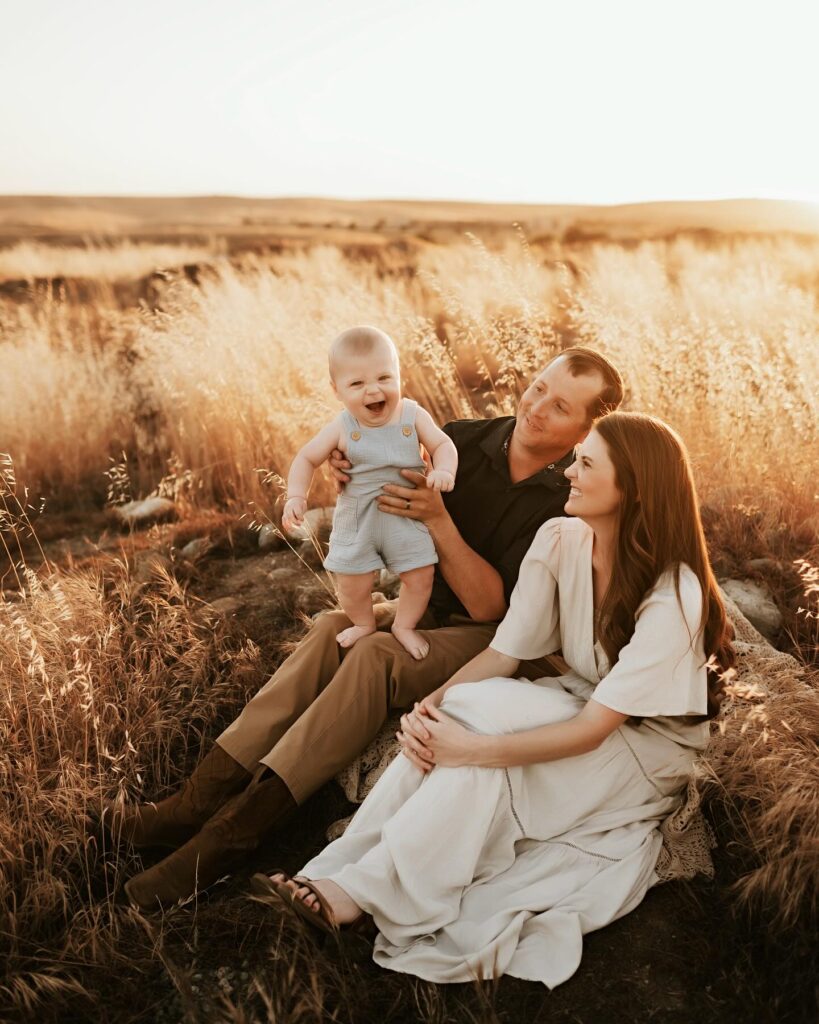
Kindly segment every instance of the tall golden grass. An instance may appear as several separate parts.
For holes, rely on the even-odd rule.
[[[336,406],[328,385],[325,348],[334,333],[352,322],[375,322],[391,332],[400,348],[406,392],[426,404],[439,419],[511,411],[523,383],[558,348],[577,341],[594,345],[619,362],[628,383],[628,406],[649,410],[679,428],[691,450],[703,499],[721,503],[752,499],[792,519],[814,517],[812,470],[819,453],[819,363],[816,356],[818,254],[814,246],[788,239],[737,241],[716,249],[683,238],[628,248],[602,243],[577,248],[529,247],[522,239],[492,253],[478,242],[420,249],[399,273],[325,246],[294,255],[223,262],[199,287],[184,281],[170,289],[156,313],[106,310],[102,318],[53,301],[33,310],[9,305],[2,307],[3,404],[0,408],[0,439],[32,493],[53,496],[95,487],[113,454],[126,448],[137,465],[152,464],[159,476],[168,458],[198,476],[202,501],[241,504],[261,497],[257,468],[266,466],[283,473],[298,446]]]
[[[0,727],[0,958],[5,966],[0,981],[0,1019],[13,1010],[32,1020],[64,1002],[83,1005],[94,1001],[87,974],[96,965],[116,965],[134,952],[134,935],[123,941],[130,923],[113,899],[126,873],[135,870],[134,859],[95,840],[88,814],[99,813],[102,797],[119,791],[129,797],[144,786],[155,793],[176,780],[196,756],[203,736],[243,699],[246,686],[260,683],[257,648],[230,637],[214,618],[204,618],[172,578],[160,575],[150,588],[133,584],[124,561],[97,572],[52,573],[46,581],[25,569],[25,599],[0,602],[0,665],[3,687]]]
[[[31,484],[32,490],[62,504],[79,504],[87,493],[98,493],[102,485],[100,470],[109,458],[136,445],[131,400],[124,369],[124,356],[134,324],[134,313],[104,309],[78,309],[49,295],[37,306],[0,303],[0,362],[2,366],[2,401],[0,405],[0,449],[12,456],[21,487]]]
[[[163,245],[122,240],[112,244],[91,243],[84,245],[45,245],[36,242],[24,241],[0,250],[0,280],[32,280],[62,277],[91,279],[96,281],[109,282],[139,278],[162,268],[209,261],[219,246]]]

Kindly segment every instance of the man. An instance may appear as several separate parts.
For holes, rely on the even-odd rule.
[[[523,557],[540,525],[550,518],[562,515],[570,486],[563,473],[573,460],[573,452],[599,416],[619,406],[624,392],[617,368],[593,350],[574,347],[554,358],[523,394],[515,417],[453,422],[444,428],[458,449],[459,467],[455,490],[443,495],[424,486],[422,475],[404,470],[410,487],[387,485],[378,506],[388,514],[416,519],[427,525],[440,557],[428,610],[420,625],[431,648],[424,660],[414,660],[387,631],[366,636],[345,652],[334,638],[349,622],[339,610],[320,615],[308,634],[222,735],[181,790],[158,804],[106,808],[107,826],[114,836],[140,846],[178,846],[173,854],[125,884],[129,899],[145,910],[171,904],[220,878],[235,858],[258,847],[263,836],[362,751],[377,734],[392,709],[406,707],[430,693],[488,644],[506,610]],[[545,660],[527,668],[532,678],[554,673]]]

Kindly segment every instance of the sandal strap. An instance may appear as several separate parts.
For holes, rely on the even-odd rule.
[[[371,915],[362,909],[356,918],[345,924],[339,925],[331,909],[323,895],[310,880],[300,876],[294,876],[291,880],[308,889],[317,899],[325,922],[336,931],[342,930],[361,933],[374,936],[378,932]]]
[[[323,895],[316,887],[311,880],[300,876],[293,876],[291,880],[296,883],[301,887],[306,888],[316,899],[319,905],[321,914],[326,924],[336,931],[338,931],[340,927],[330,906]],[[293,893],[293,899],[295,903],[297,898],[295,893]],[[298,900],[304,905],[304,899]]]

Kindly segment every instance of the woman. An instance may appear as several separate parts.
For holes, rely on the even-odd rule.
[[[565,475],[573,482],[565,511],[576,518],[550,520],[540,529],[524,561],[510,607],[491,644],[402,720],[402,751],[355,815],[346,833],[310,862],[295,880],[278,871],[270,880],[257,875],[256,888],[276,893],[327,930],[372,918],[378,931],[373,958],[382,966],[439,982],[456,982],[505,973],[554,986],[569,978],[581,961],[582,933],[601,927],[637,906],[651,883],[661,841],[657,825],[677,807],[695,759],[708,740],[708,720],[718,709],[723,677],[734,665],[731,631],[708,559],[689,462],[679,437],[659,420],[639,414],[613,413],[597,421]],[[511,678],[521,661],[538,658],[561,649],[570,673],[533,682]]]

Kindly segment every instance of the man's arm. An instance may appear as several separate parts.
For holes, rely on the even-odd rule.
[[[427,523],[438,554],[440,568],[444,579],[475,621],[498,621],[506,614],[507,606],[502,578],[497,570],[465,542],[453,520],[441,502],[443,514]]]
[[[421,521],[428,527],[438,553],[440,569],[446,582],[475,621],[498,621],[504,616],[507,607],[502,577],[498,571],[467,544],[447,511],[439,492],[426,487],[424,474],[402,469],[401,473],[413,486],[385,485],[377,507],[388,513]]]

